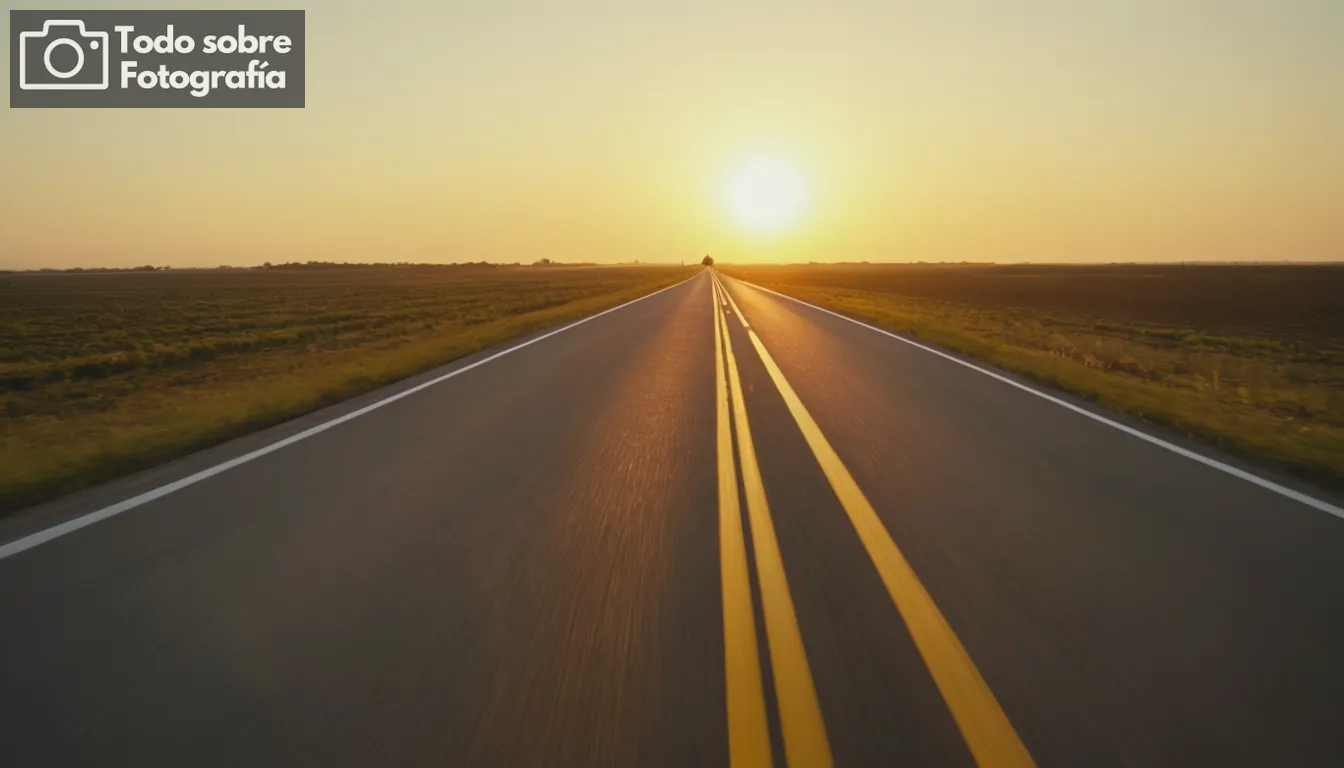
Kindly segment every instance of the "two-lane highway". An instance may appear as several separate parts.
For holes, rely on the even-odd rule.
[[[402,385],[27,515],[42,526],[0,541],[0,748],[4,764],[638,766],[736,765],[1334,765],[1344,761],[1344,526],[1334,500],[1259,483],[1154,442],[939,354],[707,270],[691,280],[570,327],[474,356]]]

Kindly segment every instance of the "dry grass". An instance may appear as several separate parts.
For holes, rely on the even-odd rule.
[[[301,271],[277,270],[100,274],[0,275],[0,512],[21,507],[221,442],[415,374],[496,343],[607,308],[688,277],[691,271],[675,268],[517,268],[465,267],[394,267]]]
[[[726,273],[915,336],[1184,433],[1330,487],[1344,487],[1344,313],[1332,305],[1344,292],[1344,269],[1336,267],[1117,267],[817,266],[728,268]]]

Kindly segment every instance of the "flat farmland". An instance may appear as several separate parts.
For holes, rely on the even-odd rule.
[[[693,269],[670,267],[515,267],[468,265],[302,268],[96,273],[21,273],[0,275],[0,511],[12,510],[267,426],[420,372],[507,339],[593,313],[689,277]]]
[[[1335,489],[1344,484],[1344,265],[1107,265],[1103,266],[810,264],[721,267],[725,273],[971,356]]]

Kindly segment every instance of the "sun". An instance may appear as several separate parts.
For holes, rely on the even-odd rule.
[[[732,177],[729,192],[729,201],[733,211],[745,227],[755,232],[778,232],[793,224],[802,212],[806,202],[806,191],[801,177],[790,165],[773,158],[758,158],[741,167]]]

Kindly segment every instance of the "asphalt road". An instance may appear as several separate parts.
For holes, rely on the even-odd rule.
[[[339,765],[632,766],[775,765],[1306,766],[1344,765],[1344,522],[1329,511],[1341,503],[1307,488],[1318,509],[905,342],[732,280],[726,307],[709,273],[503,355],[483,353],[387,390],[23,515],[0,532],[0,765]],[[106,519],[71,531],[88,514],[119,504]],[[383,406],[364,407],[461,370]]]

